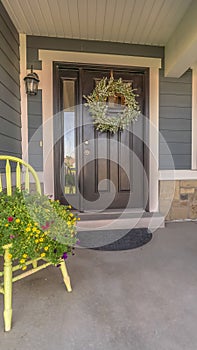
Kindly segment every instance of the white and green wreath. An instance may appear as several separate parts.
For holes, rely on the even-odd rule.
[[[102,78],[98,83],[95,88],[89,96],[83,96],[86,100],[85,106],[88,106],[91,115],[93,119],[93,123],[96,129],[102,132],[106,132],[108,131],[114,134],[119,130],[121,131],[127,128],[131,122],[136,121],[140,112],[138,103],[136,100],[136,94],[134,93],[134,89],[132,89],[131,84],[123,82],[121,78],[115,81],[112,75],[108,81],[107,77]],[[120,107],[118,113],[111,113],[109,106],[107,103],[108,99],[111,97],[122,96],[124,100],[124,105]]]

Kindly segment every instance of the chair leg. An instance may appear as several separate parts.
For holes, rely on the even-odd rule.
[[[10,331],[11,327],[12,319],[12,260],[10,256],[9,249],[10,248],[6,248],[5,250],[4,259],[4,321],[5,331]]]
[[[64,282],[66,286],[68,292],[71,292],[72,290],[71,284],[70,281],[70,277],[69,277],[67,269],[66,264],[63,260],[60,265],[60,267],[63,277]]]
[[[33,260],[32,263],[33,268],[37,268],[38,265],[36,260]]]

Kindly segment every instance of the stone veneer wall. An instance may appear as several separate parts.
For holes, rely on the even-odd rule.
[[[168,221],[172,220],[197,219],[197,180],[178,180],[176,181],[160,181],[160,212],[166,216],[166,220]]]

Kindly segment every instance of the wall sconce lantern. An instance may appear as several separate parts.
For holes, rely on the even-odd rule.
[[[37,95],[38,89],[38,85],[40,80],[39,79],[38,75],[34,72],[33,71],[33,64],[31,67],[31,73],[28,74],[24,79],[26,87],[26,93],[29,95]]]

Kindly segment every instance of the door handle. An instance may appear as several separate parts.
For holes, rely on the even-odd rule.
[[[87,149],[84,151],[84,155],[87,156],[90,154],[90,150],[88,149]]]

